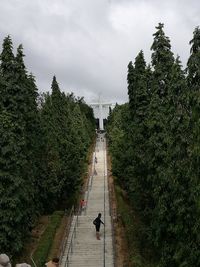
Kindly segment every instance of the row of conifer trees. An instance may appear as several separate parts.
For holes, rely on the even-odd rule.
[[[151,64],[147,66],[141,50],[133,63],[129,62],[127,75],[129,102],[121,106],[117,105],[109,117],[108,126],[109,145],[112,156],[113,172],[118,178],[123,188],[127,191],[131,204],[138,213],[145,227],[141,237],[149,246],[154,247],[158,257],[158,266],[167,267],[193,267],[200,266],[200,252],[199,248],[200,236],[200,28],[195,28],[192,39],[190,42],[191,48],[186,70],[183,70],[179,57],[175,58],[171,49],[170,41],[163,31],[164,24],[159,23],[153,36]]]
[[[58,84],[54,75],[51,87],[52,92],[44,94],[39,96],[33,75],[28,73],[23,60],[24,56],[22,44],[18,47],[16,55],[13,54],[13,48],[10,36],[4,38],[2,50],[0,57],[0,197],[0,251],[13,255],[19,252],[22,248],[24,239],[32,227],[37,217],[41,214],[51,212],[56,209],[64,199],[67,206],[67,199],[70,199],[81,183],[80,179],[89,146],[94,135],[95,122],[92,109],[86,104],[82,98],[75,98],[73,94],[65,94],[60,91]]]

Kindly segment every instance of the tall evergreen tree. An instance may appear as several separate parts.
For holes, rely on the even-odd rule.
[[[9,79],[14,73],[14,61],[13,46],[12,41],[10,36],[8,36],[4,39],[2,47],[3,48],[2,51],[0,58],[1,60],[0,68],[1,66],[1,73],[4,77],[5,79]]]
[[[193,38],[190,42],[191,46],[190,53],[191,53],[187,63],[188,76],[187,76],[189,87],[189,89],[193,91],[195,90],[199,90],[200,76],[200,71],[199,73],[200,67],[200,28],[198,27],[196,27],[193,33]]]
[[[32,224],[40,212],[47,212],[54,209],[63,195],[67,198],[71,197],[79,185],[84,160],[86,156],[86,152],[94,133],[94,118],[90,108],[82,101],[78,102],[75,98],[67,96],[63,93],[61,93],[55,77],[53,78],[52,87],[52,94],[46,94],[44,100],[38,108],[37,101],[38,94],[34,76],[32,74],[28,74],[24,62],[24,56],[22,44],[18,47],[16,57],[14,56],[11,37],[9,36],[4,39],[2,52],[0,56],[0,167],[0,192],[1,196],[0,203],[0,250],[11,255],[18,253],[22,249],[24,238],[32,226]]]
[[[188,224],[190,238],[188,238],[187,249],[190,253],[186,261],[190,263],[191,266],[196,266],[200,264],[200,255],[198,252],[198,243],[200,239],[200,234],[199,236],[200,228],[200,224],[198,219],[200,210],[199,209],[200,183],[199,179],[200,175],[199,165],[200,163],[200,113],[200,66],[199,62],[200,58],[200,31],[199,27],[196,27],[193,33],[193,37],[190,43],[191,45],[190,56],[187,63],[187,77],[189,97],[189,107],[190,123],[188,131],[190,134],[190,144],[188,149],[190,157],[190,166],[189,170],[190,186],[191,195],[190,196],[191,201],[189,210],[190,212],[190,221]],[[192,224],[189,223],[192,221]]]
[[[192,46],[187,68],[187,82],[179,58],[174,60],[169,38],[164,35],[163,26],[160,22],[155,33],[152,48],[152,68],[146,68],[142,52],[137,56],[134,66],[130,61],[128,68],[128,82],[129,108],[117,106],[110,116],[108,122],[108,129],[109,143],[113,164],[113,173],[119,177],[127,177],[121,180],[135,208],[137,207],[146,227],[146,235],[158,252],[159,260],[158,267],[177,266],[199,266],[200,256],[198,248],[198,243],[200,239],[199,207],[200,186],[199,181],[199,169],[200,143],[199,139],[200,117],[199,84],[200,32],[198,26],[194,32],[194,36],[190,43]],[[127,114],[124,117],[123,111]]]
[[[192,147],[193,155],[193,162],[194,166],[193,167],[197,172],[197,176],[199,176],[200,172],[199,173],[200,153],[200,119],[199,121],[200,115],[200,61],[200,31],[199,27],[196,27],[193,33],[193,38],[190,42],[191,46],[190,54],[191,53],[187,63],[187,70],[188,74],[187,77],[188,85],[188,89],[190,92],[189,98],[191,117],[191,128],[193,140],[192,139],[193,149]]]
[[[151,50],[153,50],[152,55],[152,64],[154,71],[154,81],[153,90],[156,90],[159,96],[164,96],[168,94],[167,90],[168,82],[170,79],[171,71],[174,61],[174,59],[173,54],[171,50],[171,46],[169,38],[165,35],[163,28],[164,28],[164,24],[161,23],[160,22],[156,28],[158,30],[153,34],[154,38],[153,45],[152,43]]]
[[[13,48],[12,41],[9,35],[4,39],[2,47],[3,48],[0,56],[1,64],[0,63],[1,82],[2,86],[1,87],[0,102],[0,106],[1,110],[9,107],[12,106],[12,99],[11,95],[13,95],[11,81],[14,77],[14,71],[15,67],[14,62],[14,55],[12,50]]]
[[[12,42],[9,36],[4,39],[3,48],[1,55],[1,72],[3,79],[1,109],[1,132],[2,138],[0,158],[2,163],[1,174],[4,184],[1,193],[5,192],[5,198],[2,198],[1,203],[1,213],[4,230],[4,238],[1,239],[1,245],[8,251],[10,248],[10,253],[14,253],[20,250],[23,244],[23,237],[27,232],[32,221],[32,217],[34,209],[32,201],[34,197],[33,177],[32,170],[32,165],[28,156],[29,150],[27,144],[28,137],[27,132],[27,120],[29,104],[30,104],[27,100],[27,91],[26,82],[27,80],[25,66],[23,62],[23,54],[21,45],[18,49],[16,59],[13,55],[12,50]],[[13,240],[17,241],[14,247],[13,245]],[[12,231],[13,224],[14,226],[16,231]]]
[[[108,136],[109,148],[112,154],[112,168],[113,174],[117,177],[119,182],[124,189],[128,191],[129,183],[131,179],[133,174],[132,165],[132,159],[131,155],[133,154],[133,149],[130,138],[127,134],[127,131],[130,130],[131,117],[130,116],[130,110],[128,104],[122,105],[116,105],[111,114],[108,118],[107,130]]]
[[[14,83],[15,73],[14,56],[12,52],[12,43],[9,36],[4,39],[3,48],[1,55],[1,73],[5,82],[1,93],[2,97],[1,108],[1,123],[0,127],[1,137],[1,151],[0,155],[1,161],[1,192],[2,196],[0,209],[2,226],[0,230],[1,236],[1,248],[9,252],[10,244],[16,238],[16,245],[11,252],[19,250],[22,246],[21,237],[21,233],[24,226],[22,222],[24,214],[24,209],[22,201],[27,200],[24,196],[23,188],[24,186],[24,170],[26,163],[26,159],[23,153],[25,148],[25,144],[23,136],[24,125],[20,115],[17,117],[17,104],[16,93],[12,98],[12,88],[16,89],[16,84]],[[12,230],[15,224],[16,233],[12,233]],[[21,213],[20,209],[23,209]]]
[[[128,72],[127,79],[128,87],[129,103],[130,109],[131,109],[133,113],[135,109],[135,105],[134,90],[134,68],[131,60],[128,65]]]
[[[130,130],[127,129],[127,137],[130,141],[133,148],[132,155],[131,155],[133,168],[132,173],[132,177],[129,182],[131,191],[130,195],[133,199],[136,204],[137,208],[142,209],[144,208],[146,199],[146,195],[145,188],[147,188],[147,167],[145,155],[146,148],[145,147],[145,142],[147,135],[147,131],[146,122],[149,100],[147,85],[147,79],[146,64],[144,58],[143,51],[140,51],[138,55],[135,60],[134,67],[134,74],[130,76],[130,69],[132,74],[132,69],[129,68],[129,71],[127,79],[130,86],[131,84],[131,91],[129,91],[129,106],[132,120]],[[132,104],[134,101],[134,107]]]
[[[61,198],[66,198],[66,193],[69,199],[81,184],[80,177],[81,179],[81,173],[86,154],[86,148],[89,145],[92,135],[89,137],[86,126],[84,120],[84,114],[82,114],[80,107],[78,103],[73,95],[66,95],[60,91],[57,81],[54,75],[52,83],[52,95],[47,95],[45,101],[42,106],[41,113],[42,128],[45,136],[44,155],[46,164],[43,167],[45,175],[48,179],[44,177],[41,186],[43,189],[43,201],[48,208],[53,209]],[[50,206],[47,199],[52,198],[51,204]],[[93,128],[89,128],[91,132],[94,128],[94,124]]]
[[[200,171],[199,173],[200,153],[200,119],[199,121],[200,115],[200,62],[199,64],[200,58],[200,31],[199,27],[196,27],[193,33],[193,38],[190,42],[191,46],[190,54],[191,53],[187,63],[187,70],[188,74],[187,78],[188,84],[188,89],[190,92],[190,96],[189,101],[190,99],[191,122],[192,138],[193,136],[192,141],[193,149],[192,147],[193,155],[193,166],[194,170],[196,170],[197,177],[199,177]]]

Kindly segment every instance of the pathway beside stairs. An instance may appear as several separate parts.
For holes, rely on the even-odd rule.
[[[98,135],[100,136],[97,140],[96,146],[94,154],[94,158],[97,157],[97,164],[93,159],[93,174],[94,174],[96,169],[96,175],[90,175],[89,186],[88,192],[86,192],[87,206],[86,210],[82,212],[80,216],[78,216],[78,224],[76,230],[76,236],[73,240],[73,248],[72,252],[68,253],[69,249],[69,245],[73,231],[76,218],[75,216],[72,224],[68,240],[61,263],[61,267],[113,267],[114,265],[113,245],[112,238],[112,230],[109,203],[108,185],[107,176],[107,165],[106,150],[105,139],[103,135]],[[105,222],[105,234],[104,231],[104,226],[101,224],[100,235],[101,240],[97,240],[96,237],[95,227],[93,224],[93,220],[97,217],[98,213],[102,214],[101,220]],[[68,262],[67,259],[67,253],[68,255]]]

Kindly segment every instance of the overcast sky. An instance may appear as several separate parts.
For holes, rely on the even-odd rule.
[[[0,0],[0,38],[1,44],[6,35],[10,34],[13,41],[15,51],[20,42],[24,45],[25,61],[28,71],[34,73],[39,91],[50,91],[52,77],[55,73],[61,90],[67,92],[74,92],[76,96],[83,96],[87,102],[97,101],[100,94],[103,101],[123,103],[127,100],[127,86],[126,79],[128,62],[134,60],[140,50],[144,51],[146,62],[150,63],[151,53],[150,49],[153,39],[152,35],[155,31],[155,27],[160,22],[165,23],[165,33],[170,38],[173,51],[175,55],[179,54],[183,64],[185,66],[188,58],[190,49],[189,42],[192,38],[194,28],[200,24],[200,0],[170,0],[166,1],[154,0]]]

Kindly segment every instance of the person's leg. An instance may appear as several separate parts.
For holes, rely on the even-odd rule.
[[[100,227],[96,225],[96,236],[97,240],[100,240],[100,234],[99,233]]]
[[[100,233],[98,232],[96,232],[96,236],[97,240],[100,240]]]

